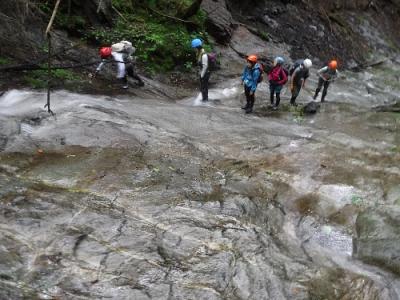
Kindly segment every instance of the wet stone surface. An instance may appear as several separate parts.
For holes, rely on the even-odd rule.
[[[399,136],[397,131],[399,119],[395,113],[374,111],[375,99],[358,107],[346,93],[354,87],[351,82],[337,82],[332,91],[348,85],[339,96],[322,105],[319,113],[310,117],[300,116],[299,110],[282,108],[279,114],[267,115],[265,87],[261,85],[254,115],[244,115],[240,108],[240,90],[235,82],[227,82],[210,92],[210,102],[202,105],[196,97],[173,102],[156,99],[91,96],[73,94],[61,91],[54,94],[56,118],[37,113],[45,94],[11,90],[0,99],[0,114],[3,139],[0,158],[0,299],[317,299],[399,299],[399,278],[377,260],[370,265],[358,260],[371,249],[380,245],[378,240],[370,240],[359,230],[362,244],[357,255],[352,256],[357,215],[370,207],[399,204]],[[305,93],[299,99],[301,104],[309,101]]]

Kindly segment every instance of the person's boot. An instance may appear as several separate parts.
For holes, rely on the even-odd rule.
[[[316,98],[317,98],[320,91],[321,90],[317,88],[313,97],[314,100],[316,100]]]
[[[249,102],[246,102],[245,106],[241,107],[241,109],[246,110],[249,106]]]
[[[128,89],[129,88],[128,83],[128,81],[126,77],[122,78],[121,79],[122,87],[120,88],[124,89]]]
[[[274,96],[272,93],[270,96],[270,103],[273,108],[274,105]]]
[[[275,104],[272,109],[275,111],[279,109],[278,108],[280,103],[280,94],[277,94],[276,96],[276,100]]]
[[[328,93],[324,91],[321,98],[321,102],[325,102],[325,98],[327,94]]]
[[[295,98],[291,98],[290,103],[291,106],[297,106],[297,103],[295,102]]]
[[[248,114],[253,112],[254,100],[250,101],[248,108],[245,110],[245,113]]]

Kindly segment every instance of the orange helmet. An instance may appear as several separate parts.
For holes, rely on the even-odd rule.
[[[337,66],[337,61],[335,60],[331,60],[333,61],[330,61],[328,66],[329,66],[330,69],[336,70]]]
[[[112,50],[112,48],[110,47],[102,47],[99,51],[99,53],[102,59],[106,59],[111,56]]]
[[[256,63],[258,59],[256,55],[250,55],[247,57],[247,61],[254,63]]]

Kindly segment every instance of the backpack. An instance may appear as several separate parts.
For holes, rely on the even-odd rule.
[[[303,62],[303,60],[298,60],[290,67],[289,71],[289,75],[292,76],[293,72],[294,74],[295,69],[299,67]]]
[[[260,72],[260,76],[258,77],[257,84],[261,83],[263,80],[264,66],[260,63],[258,63],[258,68]]]
[[[219,69],[220,69],[220,65],[218,59],[218,55],[216,53],[212,52],[208,53],[207,52],[208,60],[208,69],[211,71],[215,71]]]
[[[133,47],[131,42],[127,41],[121,41],[121,42],[114,44],[111,47],[113,52],[120,52],[125,53],[129,55],[132,55],[135,51],[136,49]]]

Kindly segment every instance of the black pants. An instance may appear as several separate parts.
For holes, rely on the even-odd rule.
[[[293,83],[292,95],[290,101],[291,104],[295,104],[295,101],[299,94],[302,87],[303,81],[304,80],[295,80]]]
[[[134,79],[135,79],[140,83],[138,84],[143,84],[143,80],[139,77],[135,71],[133,64],[129,63],[127,64],[126,65],[126,74]],[[124,81],[127,82],[127,78],[126,75]]]
[[[282,89],[282,85],[279,85],[272,82],[271,81],[269,86],[270,90],[270,101],[271,105],[274,105],[274,94],[276,94],[276,101],[275,105],[276,107],[279,106],[280,102],[280,94]]]
[[[247,103],[246,104],[246,110],[252,111],[254,105],[255,99],[255,93],[251,94],[251,87],[249,87],[245,85],[244,88],[244,90],[246,98]]]
[[[320,78],[319,77],[318,86],[315,92],[314,99],[314,101],[317,97],[323,85],[323,90],[321,100],[321,102],[324,102],[326,97],[328,88],[330,84],[330,81],[325,81],[324,79]]]
[[[200,78],[200,89],[202,96],[202,100],[204,101],[208,101],[208,88],[209,84],[210,72],[206,72],[203,78]]]

